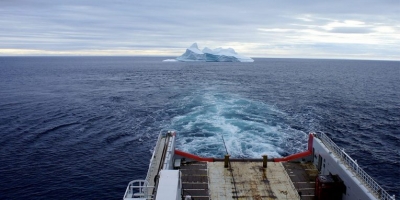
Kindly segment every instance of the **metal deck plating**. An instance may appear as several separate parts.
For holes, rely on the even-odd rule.
[[[386,200],[395,200],[395,195],[391,196],[357,165],[358,164],[323,133],[310,134],[309,142],[307,151],[292,155],[284,158],[262,159],[227,159],[204,158],[184,152],[175,149],[175,132],[169,132],[164,137],[160,134],[150,162],[148,173],[145,180],[134,180],[129,183],[124,196],[124,200],[131,200],[138,199],[145,200],[175,199],[173,200],[186,199],[212,200],[233,199],[279,199],[292,200],[296,199],[309,200],[316,199],[316,177],[323,175],[334,175],[343,180],[343,187],[339,194],[343,200],[361,199]]]

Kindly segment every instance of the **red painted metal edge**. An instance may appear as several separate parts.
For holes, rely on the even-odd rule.
[[[307,151],[295,154],[286,157],[280,158],[275,158],[273,159],[275,163],[276,162],[289,161],[301,158],[306,157],[312,154],[313,139],[314,135],[310,133],[309,135],[308,144],[308,149]]]
[[[310,133],[309,135],[308,144],[308,149],[307,151],[291,155],[286,157],[280,158],[274,158],[273,161],[276,162],[289,161],[301,158],[306,157],[312,154],[312,150],[313,140],[314,135]],[[192,154],[182,151],[175,149],[175,154],[183,157],[198,161],[209,162],[214,162],[214,158],[206,158],[200,157],[196,155]]]
[[[313,141],[313,137],[315,136],[311,133],[309,134],[308,145],[308,151],[312,151]]]
[[[206,158],[200,157],[196,155],[185,152],[175,149],[175,154],[183,157],[198,161],[209,162],[214,162],[214,158]]]
[[[311,152],[310,151],[306,151],[304,152],[303,152],[291,155],[286,157],[280,158],[274,158],[274,162],[276,162],[289,161],[301,158],[311,155]]]

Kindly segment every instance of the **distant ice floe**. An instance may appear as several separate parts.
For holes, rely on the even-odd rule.
[[[163,61],[166,62],[171,62],[175,61],[188,62],[196,61],[211,62],[255,62],[252,58],[237,54],[234,49],[230,48],[225,49],[223,48],[217,48],[213,50],[207,47],[206,47],[201,51],[198,47],[197,43],[193,43],[189,48],[187,48],[185,53],[175,59],[167,59]]]

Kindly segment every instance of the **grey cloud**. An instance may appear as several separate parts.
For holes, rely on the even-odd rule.
[[[0,1],[0,49],[7,48],[35,49],[59,51],[65,50],[116,49],[158,49],[162,48],[179,49],[185,48],[192,43],[201,41],[219,44],[226,44],[232,42],[258,44],[258,48],[286,45],[290,43],[299,43],[303,44],[307,42],[295,40],[293,36],[306,29],[325,32],[321,27],[333,21],[358,20],[372,25],[381,23],[387,26],[400,26],[400,17],[394,13],[400,13],[397,1],[346,1],[342,0],[336,1],[272,1],[256,0],[251,2],[239,1],[185,1],[181,0],[169,1],[130,1],[126,0],[112,1],[101,0],[97,1],[85,1],[81,0],[61,1],[39,0],[34,1],[24,0]],[[373,27],[364,28],[340,27],[334,27],[329,33],[371,33]],[[291,29],[287,32],[263,32],[258,29]],[[303,21],[299,18],[307,16],[313,21]],[[309,43],[309,48],[321,48]],[[332,46],[337,49],[343,46]],[[254,53],[261,50],[255,48]]]

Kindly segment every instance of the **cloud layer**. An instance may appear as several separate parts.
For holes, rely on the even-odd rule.
[[[258,57],[335,58],[400,60],[400,4],[398,0],[374,1],[366,0],[340,1],[268,1],[234,2],[225,0],[219,1],[130,1],[126,0],[114,1],[61,1],[40,0],[34,1],[22,0],[8,1],[0,1],[0,55],[164,55],[179,56],[192,42],[198,42],[201,47],[231,47],[241,54]]]

